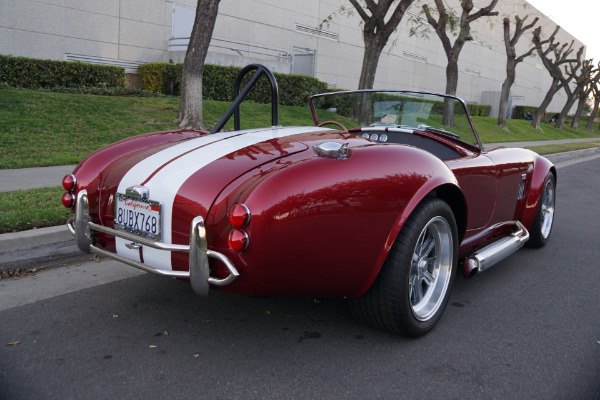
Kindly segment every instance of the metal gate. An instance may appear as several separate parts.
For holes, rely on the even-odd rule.
[[[312,49],[294,46],[292,46],[292,69],[291,73],[296,74],[312,76],[315,76],[316,49]]]

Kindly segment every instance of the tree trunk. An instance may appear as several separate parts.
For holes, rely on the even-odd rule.
[[[600,97],[595,97],[594,100],[594,107],[586,125],[586,130],[592,130],[593,126],[594,119],[595,119],[598,113],[598,111],[600,107]]]
[[[376,35],[365,31],[363,36],[365,48],[361,73],[358,89],[372,89],[373,87],[379,59],[385,43],[382,46]],[[366,126],[372,123],[370,119],[372,115],[371,110],[371,96],[367,95],[357,97],[356,109],[355,114],[360,124]]]
[[[532,121],[531,126],[536,129],[541,130],[540,123],[545,113],[548,106],[551,102],[554,96],[558,90],[559,79],[554,78],[552,83],[544,99],[540,105]]]
[[[515,61],[512,57],[508,57],[506,70],[507,76],[505,80],[502,85],[502,88],[499,106],[498,122],[498,126],[503,128],[503,129],[507,130],[506,123],[506,117],[508,100],[510,95],[510,90],[515,80],[516,72],[516,65]]]
[[[365,47],[362,68],[359,82],[358,89],[372,89],[373,87],[376,73],[380,56],[385,44],[382,46],[374,36],[364,33],[364,43]]]
[[[578,130],[578,124],[582,113],[586,102],[586,97],[585,92],[582,92],[579,96],[577,109],[571,126],[574,130]]]
[[[204,62],[207,54],[218,12],[219,0],[198,0],[195,19],[192,32],[186,53],[182,75],[180,103],[178,119],[180,128],[185,129],[191,129],[204,130],[208,129],[203,125],[202,102],[202,83]]]
[[[458,78],[458,58],[454,59],[453,57],[448,57],[448,63],[446,69],[446,94],[456,95],[457,90]],[[449,128],[454,128],[454,101],[444,101],[443,125]]]
[[[558,129],[562,129],[563,126],[568,115],[568,113],[571,109],[578,97],[578,93],[572,93],[567,99],[567,100],[558,118],[555,123],[555,127]]]
[[[503,20],[503,27],[505,50],[507,58],[506,69],[506,78],[502,85],[502,88],[499,107],[498,121],[497,125],[507,131],[507,109],[511,88],[514,83],[516,75],[516,66],[526,58],[530,56],[536,48],[532,47],[526,52],[517,57],[515,47],[524,32],[530,29],[537,24],[539,19],[537,16],[529,25],[523,25],[528,18],[527,14],[523,19],[515,15],[514,33],[511,39],[510,32],[510,20],[507,16]]]

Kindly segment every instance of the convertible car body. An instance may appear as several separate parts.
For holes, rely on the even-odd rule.
[[[310,103],[316,127],[280,127],[277,120],[277,89],[275,80],[265,68],[254,65],[243,70],[235,85],[238,93],[242,74],[258,70],[213,132],[183,130],[151,133],[123,140],[89,155],[64,181],[63,203],[74,210],[68,225],[82,251],[100,254],[160,275],[189,279],[195,291],[205,296],[210,288],[257,296],[286,295],[342,296],[347,298],[355,315],[372,326],[413,337],[426,333],[437,323],[446,305],[455,272],[461,267],[467,275],[485,270],[527,243],[537,248],[546,244],[550,235],[554,213],[556,170],[549,161],[528,150],[501,148],[484,151],[463,101],[453,96],[405,91],[371,91],[339,92],[313,96]],[[239,104],[262,73],[270,79],[273,90],[273,127],[239,130]],[[219,132],[233,113],[237,130]]]

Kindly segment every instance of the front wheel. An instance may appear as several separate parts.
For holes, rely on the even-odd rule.
[[[550,171],[544,182],[542,193],[540,197],[538,207],[534,221],[530,231],[530,240],[525,244],[529,247],[538,248],[545,246],[549,239],[553,224],[555,209],[555,197],[556,181],[554,176]]]
[[[408,336],[420,336],[430,331],[440,319],[447,303],[457,264],[457,231],[456,222],[451,209],[444,201],[434,198],[428,198],[421,203],[409,217],[395,241],[377,278],[367,293],[359,298],[350,300],[350,306],[356,316],[363,321],[377,328]]]

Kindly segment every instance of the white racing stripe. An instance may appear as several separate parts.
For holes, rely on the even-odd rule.
[[[139,185],[145,180],[159,167],[172,160],[150,179],[144,186],[149,189],[150,199],[161,203],[161,230],[163,243],[172,243],[172,237],[171,233],[173,205],[175,197],[182,185],[190,176],[203,167],[216,160],[240,149],[268,140],[309,132],[328,130],[320,127],[273,127],[260,130],[250,130],[212,134],[190,140],[157,153],[147,158],[134,166],[125,174],[118,187],[118,193],[124,193],[127,187]],[[143,252],[145,263],[157,268],[171,270],[171,252],[144,247]],[[138,250],[130,250],[124,245],[129,242],[116,237],[116,248],[118,254],[133,260],[140,261]],[[190,152],[174,160],[173,159],[187,152]]]
[[[126,188],[135,185],[139,185],[145,180],[158,168],[173,159],[178,155],[192,150],[200,146],[206,145],[218,140],[229,137],[236,133],[231,132],[229,133],[221,133],[218,135],[208,135],[185,141],[184,142],[170,147],[153,155],[148,157],[132,167],[124,176],[118,186],[117,192],[122,194],[126,193]],[[139,262],[140,261],[139,250],[126,248],[126,244],[131,242],[120,238],[115,238],[116,251],[120,255]],[[163,221],[161,229],[161,233],[164,229],[165,225]]]

